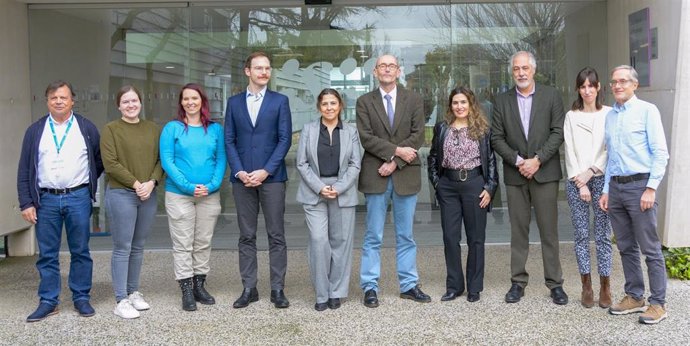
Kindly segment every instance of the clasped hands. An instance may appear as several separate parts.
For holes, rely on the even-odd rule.
[[[332,185],[327,185],[321,189],[320,194],[323,198],[329,199],[333,199],[337,198],[338,194],[338,191],[334,190]]]
[[[524,159],[516,165],[521,175],[528,179],[532,179],[539,169],[541,164],[538,158],[532,158],[530,159]]]
[[[410,163],[417,158],[417,150],[413,148],[409,147],[397,147],[395,151],[395,156],[399,157],[403,160],[409,164]],[[397,163],[393,160],[389,162],[385,162],[379,167],[378,172],[380,176],[385,177],[389,176],[395,171],[397,167]]]
[[[140,200],[144,201],[150,198],[150,196],[156,185],[154,179],[143,183],[138,182],[140,181],[135,181],[135,182],[132,187],[133,187],[137,195],[140,199]]]
[[[259,169],[248,173],[245,171],[241,171],[237,174],[237,178],[243,183],[245,187],[256,187],[260,186],[263,182],[269,175],[267,171],[263,169]]]

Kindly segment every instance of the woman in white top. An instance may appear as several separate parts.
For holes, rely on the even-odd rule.
[[[564,126],[566,168],[567,172],[566,193],[571,210],[571,216],[574,229],[575,252],[582,281],[582,305],[588,308],[594,306],[594,301],[591,278],[590,251],[589,247],[590,235],[589,209],[591,204],[594,214],[593,232],[595,239],[598,270],[600,277],[600,286],[599,307],[608,308],[611,304],[611,294],[609,281],[612,259],[611,228],[608,216],[599,206],[598,201],[602,194],[607,157],[604,139],[606,114],[612,109],[602,105],[599,97],[600,85],[598,74],[593,68],[587,67],[579,72],[576,79],[577,98],[574,102],[571,109],[566,115]]]

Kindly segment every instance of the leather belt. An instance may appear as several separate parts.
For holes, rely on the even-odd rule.
[[[640,173],[636,174],[627,176],[612,176],[611,179],[619,184],[623,184],[630,183],[636,181],[648,179],[650,175],[649,173]]]
[[[444,168],[443,174],[448,178],[453,181],[461,181],[463,182],[469,179],[473,178],[482,174],[481,166],[478,166],[470,170],[462,169],[457,169],[459,170]]]
[[[61,189],[49,188],[43,188],[39,189],[43,192],[46,192],[52,194],[60,195],[63,194],[67,194],[81,189],[90,186],[88,185],[90,184],[87,183],[80,185],[74,187]]]

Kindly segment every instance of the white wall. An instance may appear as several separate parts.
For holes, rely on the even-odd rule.
[[[682,8],[688,6],[680,0],[655,1],[651,0],[611,0],[607,2],[608,33],[609,41],[608,59],[610,68],[629,62],[628,15],[645,8],[650,9],[650,28],[658,28],[658,58],[650,61],[651,76],[651,87],[640,87],[636,93],[639,98],[654,103],[660,110],[670,152],[670,160],[666,175],[657,193],[659,205],[658,219],[660,232],[664,245],[673,247],[690,246],[690,236],[686,234],[685,229],[690,222],[690,213],[684,210],[690,201],[687,184],[679,179],[673,179],[680,171],[676,172],[683,164],[687,171],[687,154],[683,155],[685,149],[690,143],[687,138],[688,130],[688,121],[683,121],[685,128],[677,127],[679,118],[687,117],[687,112],[682,115],[676,107],[682,96],[678,92],[677,87],[679,67],[690,63],[690,54],[686,54],[683,60],[678,60],[680,37],[690,36],[690,27],[686,24],[690,17],[685,13],[683,35],[680,29]],[[683,137],[682,141],[677,137]],[[686,94],[686,104],[688,99]]]
[[[0,168],[0,185],[5,190],[0,195],[0,236],[29,226],[21,217],[19,212],[16,188],[16,180],[17,164],[24,132],[31,121],[29,83],[29,58],[27,12],[26,4],[20,3],[10,0],[0,0],[0,32],[3,36],[0,40],[0,73],[3,81],[0,85],[0,104],[2,123],[0,127]]]

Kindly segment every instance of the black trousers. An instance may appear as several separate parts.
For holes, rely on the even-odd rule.
[[[445,257],[447,273],[446,286],[447,291],[453,291],[459,294],[463,293],[465,289],[465,276],[463,275],[460,243],[462,226],[464,224],[468,247],[468,252],[466,269],[467,287],[468,292],[477,293],[483,290],[484,266],[485,251],[484,247],[486,235],[487,209],[479,206],[480,200],[479,196],[483,190],[484,181],[483,176],[479,175],[465,181],[453,181],[445,176],[441,176],[436,190],[441,212]]]

